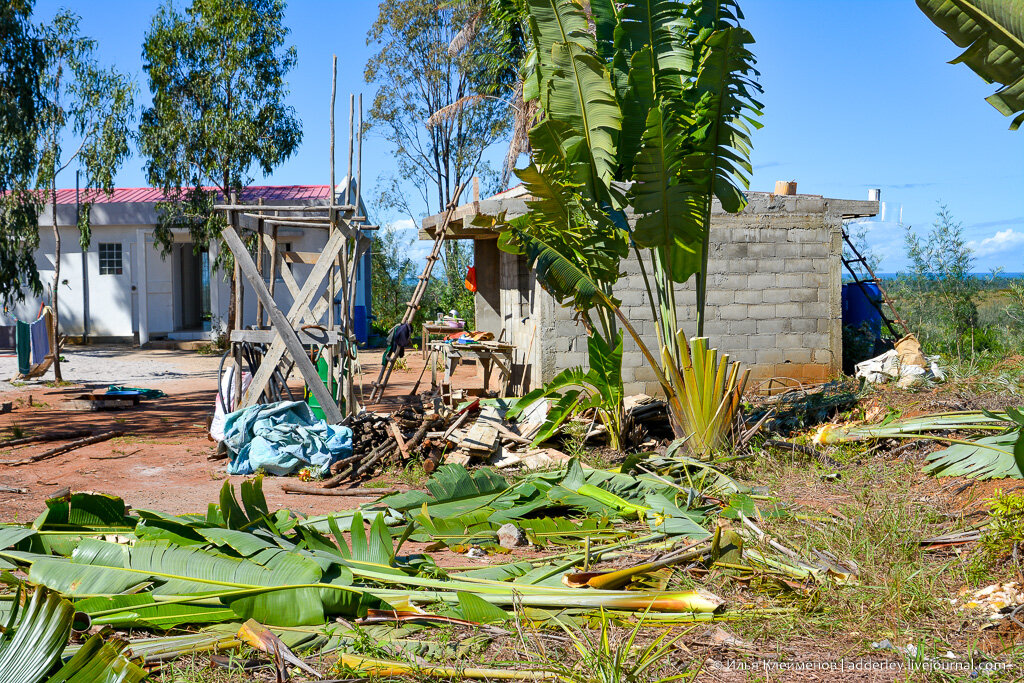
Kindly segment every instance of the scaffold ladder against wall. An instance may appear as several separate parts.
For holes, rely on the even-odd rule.
[[[414,318],[421,305],[422,298],[426,289],[435,263],[439,260],[443,243],[459,199],[467,183],[463,182],[456,189],[448,205],[443,219],[436,231],[433,247],[426,259],[423,271],[419,277],[413,292],[399,325],[411,325]],[[390,348],[383,362],[377,379],[372,386],[369,403],[374,403],[380,400],[389,380],[401,350],[397,348]]]
[[[245,408],[273,399],[272,383],[285,384],[292,369],[297,368],[328,422],[337,424],[360,409],[354,377],[357,358],[352,314],[354,303],[358,264],[372,241],[363,231],[375,229],[359,214],[362,136],[362,99],[360,95],[358,124],[354,115],[355,96],[350,95],[348,175],[345,182],[344,203],[339,204],[334,169],[334,113],[337,61],[335,56],[331,100],[330,135],[330,197],[327,205],[277,206],[239,203],[233,195],[230,202],[214,206],[225,214],[226,224],[221,236],[234,257],[237,272],[257,296],[257,319],[251,328],[243,328],[241,315],[245,289],[241,279],[235,288],[236,323],[230,339],[237,378],[242,376],[243,348],[258,347],[257,366],[243,395],[240,381],[235,383],[236,407]],[[328,235],[322,252],[282,251],[278,236],[278,227],[325,231]],[[279,277],[293,299],[287,313],[276,305],[274,288]],[[310,353],[311,348],[321,350],[329,381],[325,383]],[[244,223],[254,224],[255,259],[243,236]],[[301,284],[292,268],[296,263],[313,266]],[[353,173],[354,139],[359,144],[354,178]],[[269,262],[269,287],[265,276]]]
[[[910,333],[909,328],[905,322],[899,315],[881,282],[874,272],[867,260],[855,246],[844,223],[842,227],[842,235],[845,245],[854,256],[848,259],[845,248],[841,255],[842,262],[852,277],[851,284],[856,284],[863,292],[866,298],[878,311],[889,332],[897,339]],[[881,301],[877,300],[866,291],[864,285],[869,283],[876,285],[881,296]],[[868,276],[863,277],[854,266],[862,267]]]

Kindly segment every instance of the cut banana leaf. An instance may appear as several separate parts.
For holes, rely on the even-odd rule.
[[[52,670],[57,668],[68,641],[75,618],[75,610],[69,602],[53,592],[43,589],[37,589],[23,611],[13,609],[0,635],[0,683],[39,683],[45,680],[54,683],[135,683],[146,678],[148,673],[121,655],[125,642],[117,640],[106,642],[98,635],[92,636],[54,675],[49,675]],[[19,586],[18,592],[19,598],[23,588]]]
[[[924,471],[941,476],[962,476],[980,479],[1011,478],[1022,478],[1015,454],[1015,447],[1021,448],[1020,443],[1024,440],[1019,432],[1015,432],[981,438],[972,443],[955,443],[944,449],[932,453],[927,456]]]

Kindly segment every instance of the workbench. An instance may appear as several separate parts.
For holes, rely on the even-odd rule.
[[[512,377],[511,372],[513,356],[516,347],[510,344],[491,341],[465,343],[431,342],[431,358],[427,360],[431,365],[432,389],[437,389],[437,366],[435,358],[444,358],[444,373],[441,383],[441,395],[446,399],[451,395],[451,377],[458,364],[464,360],[474,360],[481,364],[483,372],[483,391],[488,391],[492,369],[497,368],[501,378],[501,395],[508,395]]]
[[[458,325],[452,325],[436,322],[428,322],[423,324],[422,329],[422,337],[421,341],[422,347],[422,352],[424,359],[428,358],[431,341],[430,340],[430,335],[441,335],[445,336],[459,332],[465,331],[465,322],[460,320]]]

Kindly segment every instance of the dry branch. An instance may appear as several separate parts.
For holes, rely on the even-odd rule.
[[[114,430],[112,431],[83,438],[53,449],[29,457],[21,460],[11,461],[3,461],[4,464],[15,466],[34,463],[60,455],[77,449],[85,446],[104,441],[120,436],[124,435],[124,430]]]
[[[71,431],[51,432],[7,440],[0,443],[0,448],[15,446],[31,443],[62,440],[79,438],[89,436],[93,434],[92,430],[86,429],[80,429]]]

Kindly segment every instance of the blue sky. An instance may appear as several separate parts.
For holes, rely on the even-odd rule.
[[[1011,272],[1024,270],[1024,131],[1008,131],[1009,121],[983,100],[995,90],[962,65],[946,64],[960,52],[917,8],[913,0],[745,0],[746,26],[754,33],[765,103],[764,128],[754,135],[752,190],[770,191],[776,180],[797,180],[799,192],[846,198],[866,198],[869,188],[882,188],[882,199],[901,209],[903,223],[924,231],[932,221],[939,201],[947,204],[975,249],[979,272],[1000,266]],[[338,131],[347,131],[347,94],[362,92],[367,109],[375,89],[363,82],[363,67],[370,53],[365,34],[376,16],[376,0],[291,0],[285,17],[300,60],[290,78],[291,100],[304,124],[304,140],[299,153],[261,182],[280,184],[320,184],[329,182],[328,123],[332,53],[339,57]],[[141,42],[158,3],[154,0],[87,0],[72,1],[36,0],[36,19],[47,20],[62,6],[81,14],[83,33],[98,39],[100,59],[134,75],[141,89],[140,100],[148,102],[148,90],[141,67]],[[881,271],[896,271],[904,265],[902,231],[894,221],[870,224],[869,243],[883,258]],[[365,139],[363,167],[366,188],[372,195],[374,178],[395,168],[389,148],[372,134]],[[142,160],[134,156],[120,171],[116,180],[121,187],[146,185]],[[339,178],[343,173],[344,134],[339,133]],[[74,185],[73,170],[61,184]],[[401,218],[382,214],[379,221]]]

